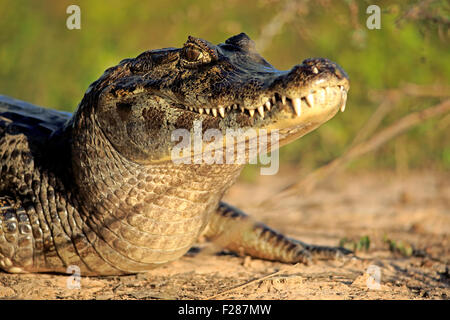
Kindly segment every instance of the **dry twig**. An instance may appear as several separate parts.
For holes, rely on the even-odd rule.
[[[261,282],[265,280],[284,273],[291,270],[296,268],[298,265],[298,263],[293,265],[287,266],[277,271],[264,276],[256,279],[251,280],[237,286],[231,288],[219,293],[209,297],[205,299],[207,300],[211,300],[229,293],[233,291],[238,289],[242,289],[252,284]]]

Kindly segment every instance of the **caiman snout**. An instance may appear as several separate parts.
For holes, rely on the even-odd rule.
[[[348,92],[349,86],[349,80],[348,76],[342,68],[336,63],[324,58],[310,58],[304,60],[301,64],[293,67],[284,78],[284,82],[293,86],[301,86],[304,91],[316,86],[321,87],[337,85],[343,86]]]
[[[347,98],[347,92],[349,89],[349,83],[348,76],[339,65],[327,59],[321,58],[311,58],[305,60],[300,64],[295,66],[289,71],[275,79],[272,88],[273,91],[280,95],[282,103],[290,105],[297,116],[300,116],[303,112],[305,107],[320,109],[333,109],[338,108],[344,112]]]

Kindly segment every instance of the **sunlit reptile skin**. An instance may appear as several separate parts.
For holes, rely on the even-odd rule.
[[[290,141],[312,130],[333,116],[345,101],[348,82],[345,74],[336,64],[323,60],[295,67],[289,72],[274,71],[265,75],[269,85],[265,86],[263,76],[257,76],[262,82],[246,86],[258,65],[267,68],[264,61],[249,47],[252,43],[244,33],[226,41],[229,47],[214,46],[201,39],[190,38],[183,48],[150,51],[107,70],[103,76],[91,85],[74,115],[41,108],[0,95],[0,269],[10,272],[65,272],[69,265],[79,266],[82,275],[112,275],[142,272],[178,258],[187,252],[207,226],[206,234],[231,250],[261,258],[286,262],[307,262],[311,252],[328,253],[345,252],[340,249],[310,246],[285,237],[261,224],[245,223],[249,218],[237,209],[220,202],[223,195],[239,176],[243,164],[176,164],[166,159],[174,143],[169,140],[170,132],[178,127],[193,130],[193,120],[202,120],[206,128],[214,128],[223,131],[228,127],[264,128],[280,124],[281,143]],[[292,105],[279,101],[261,118],[254,116],[259,97],[272,95],[275,89],[290,97],[314,80],[315,67],[322,69],[331,88],[326,99],[314,110],[307,111],[304,119],[295,115]],[[239,100],[245,111],[229,109],[224,117],[216,116],[221,104],[245,95],[252,96],[253,101]],[[239,72],[231,70],[235,63],[251,76],[235,84]],[[186,49],[195,44],[203,50],[200,59]],[[211,106],[211,114],[198,113],[201,103]],[[242,58],[233,61],[233,50],[241,50]],[[200,83],[202,88],[192,101],[192,93]],[[217,79],[209,84],[210,92],[205,92],[210,77]],[[227,85],[216,85],[219,78],[225,81]],[[339,95],[345,90],[345,99]]]

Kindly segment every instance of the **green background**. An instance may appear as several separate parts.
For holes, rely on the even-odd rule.
[[[189,35],[204,38],[213,43],[218,43],[235,34],[245,32],[256,41],[262,55],[278,69],[288,69],[308,57],[326,57],[339,63],[350,75],[351,85],[346,112],[339,114],[318,130],[282,149],[281,158],[284,163],[293,163],[308,169],[324,164],[341,154],[377,107],[384,90],[396,88],[408,83],[424,85],[450,85],[449,24],[449,1],[286,1],[268,0],[250,1],[232,0],[210,1],[67,1],[63,0],[45,1],[0,1],[0,93],[46,107],[72,111],[76,108],[89,84],[97,79],[105,69],[116,64],[125,57],[134,57],[146,50],[167,47],[181,47]],[[380,149],[353,162],[351,170],[381,169],[390,168],[448,170],[450,166],[449,126],[450,118],[448,114],[426,122],[384,145]],[[411,112],[421,110],[440,102],[439,98],[405,96],[397,106],[393,106],[381,126],[385,126]],[[366,9],[371,3],[381,7],[381,30],[369,30],[366,26]],[[66,29],[67,7],[75,3],[81,7],[81,30]]]

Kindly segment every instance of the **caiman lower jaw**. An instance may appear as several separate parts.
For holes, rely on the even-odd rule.
[[[261,121],[259,125],[261,129],[265,129],[269,131],[275,130],[279,132],[279,147],[285,145],[297,139],[314,130],[324,123],[331,119],[339,111],[344,112],[346,107],[348,84],[325,87],[313,90],[305,97],[291,99],[287,98],[281,109],[271,117],[271,122]]]
[[[310,90],[308,94],[300,94],[297,96],[289,96],[276,92],[260,99],[265,103],[259,106],[245,106],[239,103],[234,103],[228,106],[204,107],[177,105],[178,107],[195,113],[209,115],[213,117],[219,116],[223,118],[227,117],[231,113],[242,113],[252,118],[257,117],[262,119],[273,114],[273,107],[277,106],[279,110],[288,107],[294,116],[300,117],[305,107],[314,108],[325,108],[339,104],[339,109],[343,112],[346,106],[348,86],[340,85],[333,85]]]

